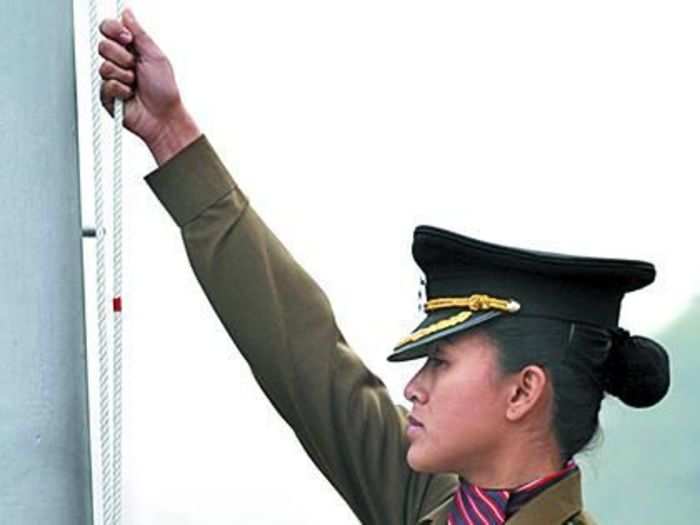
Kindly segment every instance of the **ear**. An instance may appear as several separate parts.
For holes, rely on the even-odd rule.
[[[528,365],[514,375],[506,411],[506,418],[510,421],[516,421],[521,419],[531,412],[536,405],[539,399],[543,397],[549,385],[549,377],[544,369],[538,365]]]

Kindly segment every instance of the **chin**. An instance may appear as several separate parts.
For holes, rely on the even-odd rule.
[[[446,471],[435,460],[435,458],[425,451],[414,445],[409,447],[406,456],[406,460],[410,468],[416,472],[429,473],[438,473]]]

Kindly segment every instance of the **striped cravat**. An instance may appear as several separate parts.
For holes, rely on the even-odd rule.
[[[563,469],[534,480],[513,489],[484,489],[470,483],[460,476],[460,485],[454,494],[448,510],[448,525],[501,525],[513,514],[528,501],[547,488],[563,478],[578,467],[572,458],[566,464]]]

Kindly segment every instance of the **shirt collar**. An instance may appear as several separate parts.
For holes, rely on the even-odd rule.
[[[537,478],[513,488],[488,488],[476,486],[463,478],[459,477],[460,484],[453,496],[450,512],[452,519],[449,523],[457,525],[475,523],[500,525],[530,500],[558,481],[567,476],[573,471],[578,470],[577,464],[572,458],[560,470]]]

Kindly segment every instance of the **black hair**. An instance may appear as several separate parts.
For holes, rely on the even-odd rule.
[[[498,362],[504,374],[514,373],[531,364],[539,365],[548,372],[551,378],[554,395],[552,419],[553,430],[560,448],[562,463],[596,442],[592,440],[599,431],[598,413],[605,393],[613,394],[629,405],[638,408],[650,406],[661,400],[668,390],[670,382],[668,354],[657,342],[640,336],[630,336],[628,332],[619,328],[611,330],[588,324],[525,316],[516,319],[503,316],[485,322],[481,327],[498,348]]]

